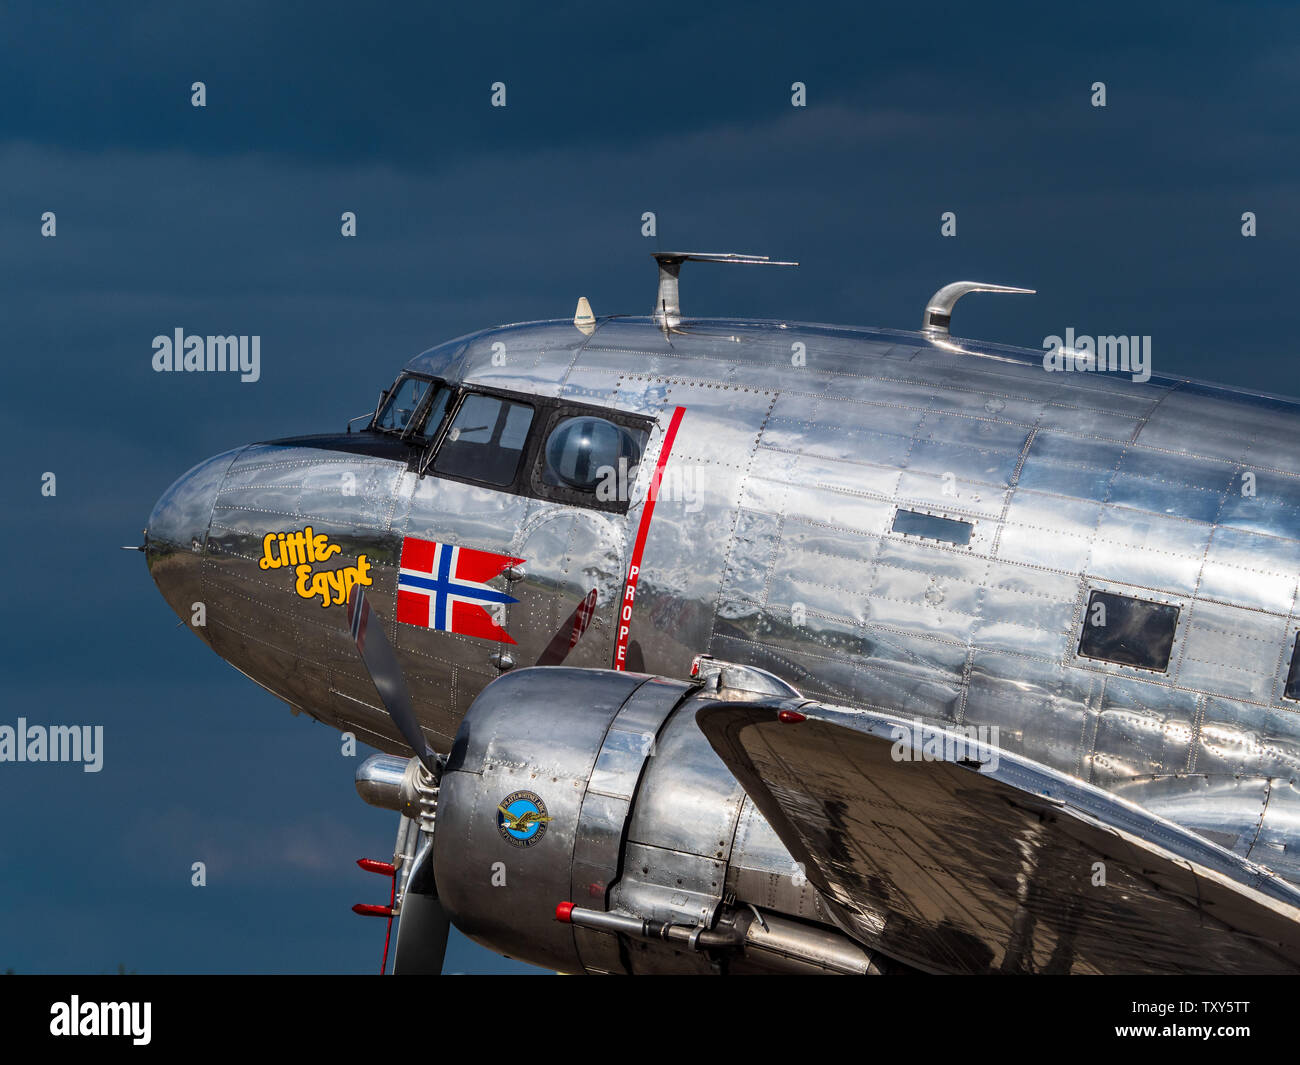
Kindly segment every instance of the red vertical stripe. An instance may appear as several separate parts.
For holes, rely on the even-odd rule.
[[[632,554],[626,575],[624,591],[617,608],[617,637],[614,655],[613,668],[618,671],[624,670],[633,606],[640,573],[642,556],[646,544],[664,469],[667,463],[685,409],[681,406],[674,408],[657,460],[647,497],[644,503]]]

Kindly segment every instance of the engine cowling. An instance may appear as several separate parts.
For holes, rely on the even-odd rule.
[[[464,718],[440,781],[433,845],[437,891],[454,924],[469,937],[502,954],[565,972],[620,973],[754,971],[876,972],[888,965],[834,927],[815,890],[694,722],[695,710],[719,695],[680,681],[605,670],[546,668],[509,673],[485,688]]]

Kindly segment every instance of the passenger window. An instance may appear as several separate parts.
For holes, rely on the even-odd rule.
[[[969,544],[973,529],[972,523],[938,516],[929,513],[898,509],[892,526],[893,532],[965,546]]]
[[[437,387],[437,383],[423,378],[413,377],[405,377],[398,382],[373,424],[373,428],[386,432],[405,433],[431,387]]]
[[[1297,633],[1289,668],[1284,694],[1286,699],[1295,700],[1300,700],[1300,633]]]
[[[1158,672],[1167,672],[1179,613],[1179,607],[1105,592],[1093,591],[1086,610],[1078,652],[1081,656]]]
[[[504,486],[514,482],[533,416],[530,406],[487,395],[469,394],[464,399],[445,437],[434,463],[436,473]]]
[[[587,492],[596,490],[600,483],[621,476],[623,483],[631,483],[635,478],[635,467],[639,464],[646,435],[643,431],[635,432],[602,418],[584,415],[564,419],[552,430],[545,447],[545,464],[543,479],[546,484]]]

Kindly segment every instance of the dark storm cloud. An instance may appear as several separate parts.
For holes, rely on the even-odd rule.
[[[598,5],[501,2],[454,10],[449,4],[367,7],[353,4],[151,3],[113,6],[97,4],[5,4],[0,93],[15,105],[7,117],[10,137],[93,148],[195,147],[195,126],[187,99],[192,81],[204,80],[211,94],[198,150],[208,155],[248,151],[312,159],[374,159],[435,168],[454,163],[462,153],[545,144],[571,149],[704,129],[720,114],[741,121],[763,117],[786,102],[792,79],[810,83],[813,102],[871,109],[897,101],[972,117],[1071,100],[1080,81],[1107,76],[1132,101],[1144,88],[1171,99],[1203,101],[1208,92],[1227,103],[1239,92],[1253,105],[1246,124],[1264,123],[1289,111],[1278,81],[1295,86],[1295,66],[1286,62],[1299,15],[1290,5],[1096,3],[1068,9],[1029,5],[720,4],[664,3],[629,11]],[[496,79],[511,86],[511,107],[491,112],[483,106]]]
[[[655,244],[797,257],[798,271],[731,271],[693,265],[682,277],[685,310],[916,328],[926,297],[942,283],[966,276],[1039,288],[1039,296],[963,302],[957,332],[1029,345],[1064,331],[1152,334],[1156,369],[1295,394],[1300,382],[1279,339],[1296,330],[1292,252],[1300,233],[1300,152],[1294,137],[1300,11],[1285,5],[952,6],[644,5],[622,12],[571,5],[492,4],[461,14],[433,4],[394,13],[344,5],[0,5],[0,270],[10,451],[3,469],[0,532],[11,567],[2,657],[14,709],[106,724],[106,770],[81,779],[0,772],[0,802],[26,813],[0,832],[4,896],[73,921],[54,949],[34,931],[16,929],[0,962],[24,969],[232,969],[371,968],[375,934],[346,911],[375,884],[347,878],[361,839],[376,856],[392,845],[390,819],[358,803],[334,733],[289,714],[177,626],[128,545],[166,484],[201,458],[249,440],[342,427],[416,351],[503,320],[570,316],[580,294],[601,314],[646,312],[653,298]],[[174,330],[262,336],[262,380],[153,373],[151,339]],[[276,871],[262,886],[268,913],[295,915],[271,936],[238,925],[259,897],[244,869],[221,890],[197,897],[188,886],[189,850],[207,846],[230,873],[241,833]],[[90,807],[110,811],[113,827],[92,842],[96,889],[43,871],[67,858],[62,840]],[[640,237],[642,211],[658,213],[659,241]],[[508,83],[508,108],[487,106],[492,81]],[[958,238],[938,236],[943,210],[958,212]],[[339,236],[341,211],[358,212],[358,237]],[[1260,237],[1239,236],[1244,210],[1258,212]],[[41,239],[40,214],[56,211],[60,235]],[[1088,106],[1093,81],[1107,82],[1108,108]],[[208,108],[189,106],[192,81],[207,82]],[[790,84],[807,82],[809,107],[790,107]],[[58,497],[39,495],[41,472],[58,472]],[[153,924],[139,897],[161,899]],[[185,795],[160,807],[156,788]]]

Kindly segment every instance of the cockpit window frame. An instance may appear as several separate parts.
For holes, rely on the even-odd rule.
[[[629,430],[645,433],[648,447],[656,422],[655,418],[611,408],[472,384],[452,384],[440,381],[452,389],[453,395],[435,436],[426,438],[415,469],[419,477],[429,476],[500,492],[617,514],[627,513],[631,500],[601,500],[593,493],[544,484],[542,476],[545,444],[553,428],[566,418],[580,416],[599,418]],[[510,484],[500,485],[483,479],[436,471],[433,466],[449,431],[467,398],[473,394],[531,407],[533,414],[514,480]]]
[[[423,426],[433,400],[442,387],[452,392],[452,400],[456,398],[456,387],[439,378],[423,373],[403,371],[382,395],[377,405],[368,429],[373,432],[421,447],[429,442],[430,436],[427,432],[416,433],[412,426]],[[417,379],[433,385],[425,391],[407,424],[400,432],[379,427],[378,420],[385,406],[401,387],[407,379]],[[435,431],[435,435],[441,432],[442,424]],[[444,411],[444,424],[446,420],[446,411]],[[448,408],[453,405],[449,401]]]
[[[519,489],[534,443],[534,429],[538,416],[538,403],[536,397],[490,389],[461,386],[449,404],[436,438],[426,449],[421,458],[418,470],[420,477],[427,474],[446,480],[459,482],[513,494],[528,494]],[[477,478],[437,470],[433,467],[446,442],[448,431],[455,422],[467,400],[473,396],[481,396],[528,408],[533,412],[511,483],[502,484],[483,478]]]

